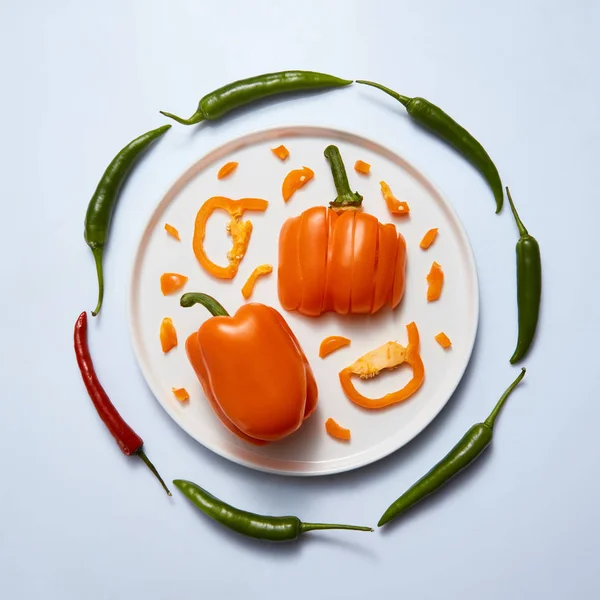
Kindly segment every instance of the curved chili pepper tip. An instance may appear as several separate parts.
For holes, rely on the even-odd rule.
[[[141,447],[135,454],[140,457],[159,481],[166,492],[168,496],[172,496],[172,494],[166,485],[164,481],[153,464],[149,459]]]
[[[356,83],[374,87],[383,91],[400,102],[402,104],[405,106],[410,102],[411,98],[397,93],[389,88],[375,82],[364,80],[356,80]]]
[[[98,298],[96,308],[91,313],[93,317],[97,316],[100,311],[102,306],[104,289],[103,274],[102,258],[103,254],[103,246],[95,246],[92,250],[95,262],[97,274],[98,282]]]
[[[360,531],[370,532],[374,532],[374,529],[370,527],[338,524],[310,523],[300,522],[300,533],[304,533],[309,531],[318,530],[325,530],[338,529]]]
[[[194,113],[190,118],[184,119],[173,114],[165,111],[159,111],[162,115],[172,119],[183,125],[191,125],[199,123],[205,120],[205,117],[199,112]]]

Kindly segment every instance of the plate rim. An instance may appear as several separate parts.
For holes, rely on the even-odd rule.
[[[189,436],[204,447],[222,458],[257,471],[292,477],[308,477],[332,475],[358,469],[377,462],[401,449],[423,432],[435,419],[446,406],[456,391],[470,363],[479,329],[480,311],[480,297],[479,278],[473,248],[467,231],[453,205],[432,179],[398,153],[381,144],[353,131],[315,125],[296,124],[274,126],[253,130],[215,147],[189,166],[168,188],[150,214],[137,241],[129,275],[127,312],[129,335],[137,363],[147,386],[158,403],[175,423]],[[466,361],[450,386],[451,391],[446,399],[399,445],[392,444],[388,446],[381,444],[382,448],[377,454],[368,454],[367,458],[324,470],[291,471],[258,464],[239,456],[226,453],[216,444],[199,439],[167,404],[162,402],[151,384],[153,379],[141,358],[142,352],[141,343],[134,331],[134,286],[135,276],[142,259],[142,245],[157,215],[165,210],[177,195],[195,176],[238,148],[261,142],[290,136],[331,138],[368,147],[397,164],[399,163],[441,200],[453,219],[457,223],[460,240],[466,248],[469,270],[473,273],[474,329],[469,341]],[[319,464],[323,461],[302,461],[308,464]],[[365,451],[354,456],[360,457]]]

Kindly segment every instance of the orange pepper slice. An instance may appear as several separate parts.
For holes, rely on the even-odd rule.
[[[167,233],[168,234],[177,240],[180,241],[180,237],[179,233],[177,229],[171,225],[167,223],[165,223],[164,228]]]
[[[319,357],[323,358],[334,352],[340,348],[351,345],[351,339],[341,336],[328,336],[322,340],[319,350]]]
[[[188,277],[180,274],[174,273],[163,273],[160,278],[161,292],[165,295],[173,294],[182,288],[188,280]]]
[[[387,205],[389,212],[393,215],[399,215],[404,216],[409,214],[410,210],[409,206],[406,202],[400,201],[394,196],[391,189],[388,184],[384,181],[380,181],[380,185],[382,193]]]
[[[220,180],[228,176],[235,171],[238,166],[238,162],[233,161],[227,163],[220,168],[217,174],[217,178]]]
[[[172,388],[172,391],[178,401],[183,404],[188,402],[190,397],[189,394],[185,388]]]
[[[221,279],[233,279],[237,272],[241,261],[247,250],[253,227],[251,221],[241,221],[241,217],[245,211],[265,211],[269,203],[265,200],[254,198],[246,198],[235,200],[219,196],[215,196],[207,200],[198,211],[195,222],[193,241],[193,247],[194,253],[199,263],[209,274]],[[233,243],[231,250],[227,253],[228,263],[226,267],[220,266],[212,262],[207,256],[203,246],[205,237],[207,221],[212,213],[218,209],[224,210],[232,217],[227,227],[228,234],[232,237]]]
[[[442,348],[447,349],[451,347],[452,346],[452,342],[444,332],[440,332],[435,336],[435,340],[439,343]]]
[[[163,353],[167,353],[171,350],[178,345],[177,336],[176,330],[174,326],[171,318],[165,317],[162,321],[160,329],[160,337],[161,345]]]
[[[423,237],[420,243],[420,248],[424,250],[428,249],[432,245],[436,238],[438,233],[438,228],[434,228],[427,231],[427,232]]]
[[[304,168],[290,171],[285,178],[282,185],[282,195],[285,202],[288,202],[289,200],[296,191],[300,189],[310,180],[314,177],[314,173],[309,167],[302,167]]]
[[[366,354],[340,372],[339,377],[345,395],[354,403],[364,408],[375,409],[386,407],[393,404],[405,401],[419,389],[423,383],[425,374],[424,367],[419,351],[420,340],[416,323],[412,322],[407,325],[408,341],[407,347],[402,346],[396,342],[389,342]],[[405,362],[413,369],[413,378],[401,389],[378,398],[370,399],[358,392],[351,379],[354,374],[362,379],[372,379],[385,369],[395,369]]]
[[[349,441],[351,438],[351,431],[348,429],[341,426],[332,418],[328,418],[326,421],[325,426],[327,433],[331,436],[337,439],[344,441]]]
[[[434,261],[432,265],[429,273],[426,278],[428,283],[427,300],[429,302],[436,301],[440,298],[444,280],[444,274],[442,270],[441,265]]]
[[[242,288],[242,295],[246,300],[250,298],[252,294],[257,280],[260,276],[264,276],[272,273],[273,268],[272,265],[267,264],[263,264],[255,268]]]
[[[283,162],[284,161],[288,158],[290,154],[288,149],[283,145],[271,149],[272,153]]]
[[[361,160],[357,160],[354,166],[354,170],[359,173],[364,175],[368,175],[370,172],[371,165]]]

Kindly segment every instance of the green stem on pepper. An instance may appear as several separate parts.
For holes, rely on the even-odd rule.
[[[340,209],[351,208],[358,209],[361,207],[363,198],[358,192],[352,192],[350,188],[345,167],[338,148],[334,145],[330,145],[325,149],[324,154],[330,164],[331,171],[338,196],[334,201],[330,202],[331,209]]]
[[[229,316],[229,314],[223,306],[211,296],[201,293],[193,292],[189,292],[182,295],[180,299],[180,306],[187,308],[194,306],[196,304],[200,304],[206,308],[210,312],[212,316]]]

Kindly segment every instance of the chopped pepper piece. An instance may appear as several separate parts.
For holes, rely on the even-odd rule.
[[[272,265],[267,264],[263,264],[255,268],[242,288],[242,295],[246,300],[250,298],[253,292],[258,277],[267,275],[271,273],[273,269]]]
[[[415,322],[407,324],[408,344],[405,348],[396,342],[389,342],[369,352],[339,373],[339,378],[345,395],[354,403],[364,408],[377,409],[407,400],[412,395],[420,388],[424,380],[425,371],[419,351],[419,333]],[[357,391],[351,379],[354,374],[362,379],[370,379],[375,377],[384,369],[394,369],[406,362],[413,369],[413,377],[402,389],[371,400]]]
[[[410,211],[409,205],[405,202],[398,200],[394,195],[389,185],[384,181],[380,181],[380,185],[382,193],[387,205],[389,212],[393,215],[408,215]]]
[[[314,177],[314,173],[309,167],[302,167],[304,168],[290,171],[285,178],[282,185],[282,195],[285,202],[288,202],[294,193],[305,185],[310,180]]]
[[[163,295],[167,295],[172,294],[180,290],[185,284],[188,280],[187,276],[176,273],[163,273],[160,278],[161,292],[162,290]]]
[[[452,342],[444,332],[440,332],[435,336],[435,340],[439,343],[442,348],[447,349],[451,347],[452,347]]]
[[[167,353],[171,350],[178,345],[177,334],[173,322],[171,318],[165,317],[162,321],[160,329],[160,337],[161,345],[163,353]]]
[[[166,223],[164,226],[165,231],[171,236],[177,240],[180,241],[180,236],[178,230],[170,224]]]
[[[355,171],[359,173],[364,175],[368,175],[370,172],[371,165],[361,160],[357,160],[355,163],[354,167]]]
[[[183,404],[188,402],[190,397],[189,394],[185,388],[172,388],[172,391],[178,401]]]
[[[254,198],[246,198],[235,200],[219,196],[215,196],[207,200],[202,206],[196,216],[193,240],[193,248],[195,256],[201,265],[209,274],[221,279],[233,279],[238,271],[239,265],[247,250],[253,227],[251,221],[241,221],[241,217],[246,210],[258,211],[265,211],[269,203],[265,200]],[[232,249],[227,254],[229,264],[225,267],[217,265],[209,259],[204,249],[204,242],[206,230],[206,224],[210,215],[217,209],[225,210],[232,217],[226,229],[233,241]]]
[[[425,234],[420,243],[420,248],[424,250],[428,249],[432,245],[436,238],[438,233],[438,228],[432,228]]]
[[[444,274],[440,264],[434,261],[432,265],[429,273],[426,278],[428,283],[427,300],[429,302],[436,301],[440,298],[444,281]]]
[[[284,161],[288,158],[290,154],[288,149],[283,145],[271,149],[272,153],[283,162]]]
[[[331,436],[337,439],[344,441],[349,441],[351,438],[351,431],[348,429],[341,426],[332,418],[328,418],[326,421],[325,426],[327,433]]]
[[[229,162],[222,166],[218,172],[217,177],[220,180],[226,177],[235,171],[238,166],[238,162],[233,161]]]
[[[319,357],[323,358],[327,356],[340,348],[351,345],[351,339],[341,336],[328,336],[322,340],[319,350]]]

